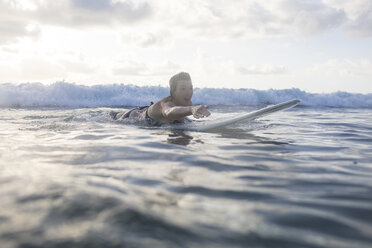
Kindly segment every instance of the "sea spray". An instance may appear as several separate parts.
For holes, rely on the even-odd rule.
[[[130,84],[111,84],[88,86],[81,85],[65,82],[58,82],[48,85],[38,83],[10,84],[0,84],[0,107],[7,107],[17,106],[22,107],[43,107],[47,106],[60,107],[110,107],[147,105],[169,95],[169,88],[160,86],[138,86]],[[318,107],[336,107],[359,108],[372,108],[372,94],[362,94],[342,92],[328,93],[310,93],[296,88],[279,90],[275,89],[264,90],[248,89],[206,88],[194,88],[193,104],[226,105],[238,105],[261,106],[278,103],[293,99],[301,99],[301,106]]]

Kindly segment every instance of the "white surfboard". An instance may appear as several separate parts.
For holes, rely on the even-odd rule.
[[[258,110],[241,115],[228,119],[215,122],[210,122],[206,121],[202,123],[194,124],[195,123],[185,124],[180,124],[172,125],[172,129],[180,130],[193,131],[206,131],[230,125],[237,122],[244,120],[251,120],[256,119],[263,116],[293,107],[300,103],[300,100],[293,100],[274,105],[269,106]]]

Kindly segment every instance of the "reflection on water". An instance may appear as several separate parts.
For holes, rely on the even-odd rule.
[[[219,139],[223,138],[224,139],[231,139],[244,140],[246,144],[252,144],[256,143],[278,145],[282,145],[289,144],[289,142],[282,141],[278,141],[267,136],[262,136],[252,133],[253,128],[247,129],[249,130],[236,127],[224,127],[212,130],[209,133],[215,134],[215,137]],[[169,130],[168,138],[166,142],[169,144],[179,145],[183,146],[187,146],[191,144],[195,144],[197,143],[202,144],[206,143],[202,139],[198,132],[187,131],[177,130]],[[198,136],[198,138],[192,137],[194,135]]]
[[[169,136],[168,134],[167,143],[177,145],[185,146],[189,145],[192,140],[194,143],[198,143],[203,144],[204,142],[200,139],[195,139],[193,138],[195,137],[191,136],[192,132],[190,132],[179,130],[171,130]]]
[[[309,110],[288,111],[285,118],[274,116],[252,122],[243,122],[208,133],[146,128],[130,124],[118,123],[103,115],[109,112],[101,109],[19,110],[0,110],[0,130],[0,247],[162,247],[285,247],[370,248],[372,243],[372,169],[371,165],[372,149],[367,145],[372,134],[370,126],[372,115],[367,109],[358,112]],[[234,106],[218,112],[234,111]]]

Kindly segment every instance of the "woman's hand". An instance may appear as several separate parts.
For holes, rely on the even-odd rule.
[[[210,113],[208,109],[210,107],[207,105],[198,105],[196,106],[192,106],[192,113],[193,117],[197,119],[210,116],[211,113]]]

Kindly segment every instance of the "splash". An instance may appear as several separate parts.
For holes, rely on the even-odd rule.
[[[147,105],[152,101],[156,101],[169,95],[169,88],[160,86],[140,86],[120,84],[85,86],[66,82],[57,82],[50,85],[45,85],[40,83],[10,84],[0,84],[0,107],[43,107],[47,106],[60,107],[107,107]],[[309,93],[296,88],[280,90],[271,89],[267,90],[243,89],[209,88],[196,88],[194,91],[193,104],[226,105],[245,105],[254,106],[271,104],[275,104],[296,98],[301,100],[301,106],[320,107],[372,108],[372,94],[360,94],[343,92],[327,93]]]

